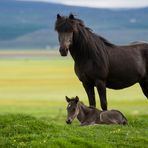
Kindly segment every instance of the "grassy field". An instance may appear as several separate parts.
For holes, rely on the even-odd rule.
[[[98,147],[102,148],[119,147],[138,147],[145,148],[148,144],[148,101],[142,93],[140,87],[136,85],[130,88],[118,91],[108,90],[108,103],[109,109],[118,109],[123,112],[129,121],[129,126],[113,126],[101,125],[84,127],[80,127],[78,121],[75,120],[71,126],[65,124],[66,116],[66,106],[65,95],[69,96],[69,97],[78,95],[85,104],[88,104],[87,96],[81,84],[74,73],[73,66],[73,62],[70,57],[62,58],[54,56],[55,57],[43,58],[4,58],[0,60],[0,147],[4,148],[11,147],[33,147],[38,148],[45,147],[68,147],[66,148],[75,147]],[[98,96],[96,94],[97,106],[100,107]]]

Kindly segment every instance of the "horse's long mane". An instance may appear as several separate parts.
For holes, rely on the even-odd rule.
[[[74,48],[75,50],[79,50],[79,57],[84,57],[84,54],[87,57],[91,55],[92,55],[95,60],[95,57],[98,61],[98,56],[102,58],[102,59],[99,60],[103,62],[106,58],[107,54],[107,48],[111,48],[115,46],[115,45],[109,42],[109,41],[102,37],[96,34],[89,28],[85,26],[83,21],[77,18],[75,18],[72,14],[68,17],[62,16],[61,17],[57,19],[55,26],[55,30],[59,32],[73,32],[74,34],[73,42],[73,46],[70,48]],[[102,57],[100,56],[101,54],[102,56]]]

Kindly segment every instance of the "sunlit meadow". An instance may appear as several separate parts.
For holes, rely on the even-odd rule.
[[[65,97],[66,95],[70,97],[78,95],[81,101],[88,105],[88,100],[85,92],[80,82],[74,72],[72,57],[63,58],[59,56],[49,57],[43,58],[1,58],[0,61],[0,130],[0,147],[76,147],[118,147],[116,146],[125,147],[145,147],[148,143],[147,137],[148,135],[148,101],[143,94],[138,84],[130,88],[122,90],[108,90],[108,103],[109,109],[117,109],[124,113],[127,118],[128,118],[129,122],[128,126],[123,127],[121,126],[109,126],[103,125],[84,127],[80,127],[78,121],[76,121],[70,126],[65,124],[66,116],[66,104]],[[96,92],[97,107],[100,109],[99,98]]]

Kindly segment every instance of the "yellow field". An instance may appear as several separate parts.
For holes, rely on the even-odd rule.
[[[69,96],[69,97],[78,95],[82,101],[88,104],[87,96],[80,82],[77,78],[74,72],[73,67],[73,60],[69,57],[65,58],[59,57],[43,58],[42,59],[36,58],[23,58],[1,59],[0,62],[0,114],[7,113],[25,113],[32,114],[38,116],[46,116],[51,113],[56,114],[61,113],[65,114],[65,110],[66,104],[65,99],[65,95]],[[109,108],[115,108],[120,110],[129,114],[148,114],[147,105],[148,107],[148,101],[143,95],[139,86],[135,85],[135,86],[130,88],[118,91],[108,90],[108,100]],[[98,94],[96,99],[98,108],[100,106],[99,103]]]

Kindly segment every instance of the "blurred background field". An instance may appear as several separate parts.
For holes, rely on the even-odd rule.
[[[54,30],[54,26],[56,18],[57,13],[60,13],[62,15],[69,15],[69,13],[73,13],[77,17],[83,20],[86,26],[91,28],[94,32],[104,37],[110,41],[117,44],[127,44],[131,42],[141,40],[148,41],[148,7],[147,2],[137,1],[127,1],[127,6],[129,2],[134,4],[134,3],[138,6],[134,8],[127,8],[122,5],[123,9],[117,8],[112,8],[96,7],[94,0],[92,2],[89,0],[90,4],[94,4],[94,7],[78,6],[61,4],[62,0],[61,1],[57,0],[53,1],[54,0],[0,0],[0,45],[0,49],[18,50],[25,49],[39,49],[43,50],[50,49],[57,49],[58,45],[57,34]],[[120,2],[120,6],[125,1],[119,1],[113,0],[111,1],[103,1],[109,6],[115,5]],[[83,2],[79,1],[71,1],[75,3],[80,3],[86,5],[87,1]],[[140,7],[142,3],[146,7]],[[104,2],[98,0],[98,3]],[[69,3],[66,0],[65,3]]]
[[[81,83],[76,76],[74,72],[74,65],[73,61],[71,57],[63,58],[59,56],[57,52],[48,52],[48,56],[44,57],[43,52],[29,50],[29,52],[23,51],[14,53],[1,51],[0,55],[5,54],[5,58],[0,58],[0,114],[11,113],[26,113],[32,115],[39,116],[54,117],[60,115],[66,118],[66,104],[65,97],[66,95],[70,97],[78,95],[83,102],[88,105],[88,100],[85,92]],[[112,90],[108,89],[108,104],[110,109],[114,108],[120,110],[126,114],[131,115],[148,115],[147,104],[147,99],[143,94],[138,84],[134,85],[134,86],[127,89],[119,90]],[[98,108],[100,108],[99,99],[97,92],[96,93],[96,100]],[[19,58],[24,54],[29,56]],[[36,54],[36,57],[32,56]]]

